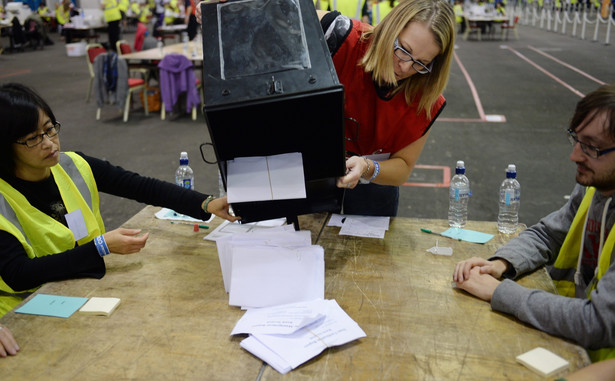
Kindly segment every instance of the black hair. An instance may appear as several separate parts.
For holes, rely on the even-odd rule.
[[[37,92],[30,88],[21,84],[15,83],[0,84],[0,135],[2,138],[0,141],[0,177],[14,176],[15,167],[14,152],[14,142],[23,137],[37,130],[39,123],[39,110],[43,111],[51,120],[54,125],[57,121],[50,107]]]

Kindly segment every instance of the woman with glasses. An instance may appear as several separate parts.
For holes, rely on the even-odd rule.
[[[319,11],[322,26],[339,80],[345,86],[345,126],[348,174],[338,180],[338,186],[346,188],[343,213],[350,214],[395,216],[397,212],[400,185],[406,182],[426,142],[430,127],[445,106],[445,100],[441,94],[447,83],[454,45],[455,31],[455,13],[447,0],[406,0],[400,2],[375,28],[334,12],[327,13]]]
[[[101,278],[105,273],[104,256],[108,254],[132,254],[142,250],[148,238],[148,233],[140,235],[140,230],[120,228],[106,233],[99,209],[99,191],[149,204],[167,207],[195,218],[208,219],[212,213],[231,222],[239,218],[229,215],[226,197],[218,199],[162,181],[141,176],[82,153],[60,151],[59,133],[61,126],[47,103],[33,90],[18,84],[0,85],[0,133],[2,137],[0,145],[0,317],[6,313],[37,288],[46,282],[83,277]]]

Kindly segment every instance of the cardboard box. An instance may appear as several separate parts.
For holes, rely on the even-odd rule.
[[[78,57],[85,56],[86,52],[86,42],[84,41],[78,41],[80,42],[70,43],[66,44],[66,51],[68,56],[71,57]]]

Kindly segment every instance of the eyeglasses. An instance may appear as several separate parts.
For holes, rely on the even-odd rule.
[[[597,159],[599,156],[615,151],[615,147],[602,150],[596,147],[582,142],[578,140],[577,133],[571,129],[567,129],[568,139],[573,146],[577,143],[579,143],[582,150],[585,154],[592,158]]]
[[[433,61],[427,66],[420,62],[414,59],[410,53],[400,46],[398,42],[398,38],[395,39],[394,46],[394,54],[401,60],[405,62],[412,62],[412,67],[417,73],[422,74],[426,74],[430,73],[433,65]]]
[[[42,133],[34,136],[23,141],[15,141],[15,143],[27,146],[28,148],[32,148],[36,146],[42,142],[45,135],[50,139],[58,135],[59,131],[60,131],[61,125],[58,121],[54,125],[48,128]]]

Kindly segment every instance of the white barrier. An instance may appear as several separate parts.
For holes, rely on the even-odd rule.
[[[575,8],[571,6],[566,9],[556,8],[549,4],[549,6],[541,7],[535,3],[527,4],[521,10],[516,12],[520,17],[520,23],[523,25],[529,25],[550,31],[557,32],[566,35],[568,26],[572,26],[571,37],[577,37],[577,33],[579,26],[581,29],[580,39],[585,39],[586,33],[588,27],[594,26],[593,40],[598,42],[602,24],[606,24],[606,30],[602,29],[605,45],[609,45],[611,36],[612,26],[615,26],[615,20],[613,16],[613,5],[609,5],[608,16],[606,19],[602,18],[598,8],[585,6],[579,4],[579,8]]]

